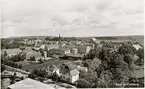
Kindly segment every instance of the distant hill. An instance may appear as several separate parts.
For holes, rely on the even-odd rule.
[[[97,36],[93,38],[95,38],[99,40],[143,40],[144,39],[144,35],[137,35],[133,36]],[[23,37],[18,37],[4,38],[0,38],[3,39],[14,39],[12,40],[17,39],[33,39],[37,38],[42,39],[48,37],[52,38],[55,37],[59,37],[57,36],[21,36]],[[78,40],[89,40],[94,37],[72,37],[75,38]],[[73,38],[71,37],[62,37],[65,38]]]

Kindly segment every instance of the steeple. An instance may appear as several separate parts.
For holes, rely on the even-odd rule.
[[[59,44],[61,44],[61,37],[59,33]]]

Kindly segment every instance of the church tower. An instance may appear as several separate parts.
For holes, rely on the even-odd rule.
[[[61,44],[61,37],[59,33],[59,44]]]

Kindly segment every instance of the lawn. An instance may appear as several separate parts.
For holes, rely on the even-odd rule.
[[[139,69],[141,70],[136,70],[134,71],[135,77],[140,78],[144,77],[144,69]]]
[[[69,60],[65,60],[55,59],[51,59],[49,60],[43,62],[45,63],[39,64],[33,64],[25,66],[24,65],[22,69],[25,70],[33,71],[31,70],[35,69],[41,69],[45,68],[50,65],[59,65],[65,62],[73,62]]]

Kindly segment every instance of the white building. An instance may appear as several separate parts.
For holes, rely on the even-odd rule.
[[[77,48],[79,53],[82,54],[88,54],[90,52],[91,48],[90,46],[76,46],[76,48]]]
[[[71,51],[72,54],[77,54],[78,53],[78,49],[76,48],[72,48]]]
[[[65,64],[63,64],[60,68],[60,75],[61,77],[60,78],[61,80],[69,82],[73,84],[74,83],[78,80],[79,80],[79,73],[80,73],[76,68],[72,68],[69,66]]]
[[[86,67],[82,67],[78,65],[77,68],[79,71],[84,72],[88,72],[88,68]]]
[[[70,70],[66,73],[60,73],[61,77],[62,80],[67,81],[73,84],[74,83],[78,80],[79,80],[79,74],[80,72],[76,69],[72,69],[74,70]]]
[[[133,45],[135,48],[137,50],[141,48],[143,48],[138,44],[133,44]]]

